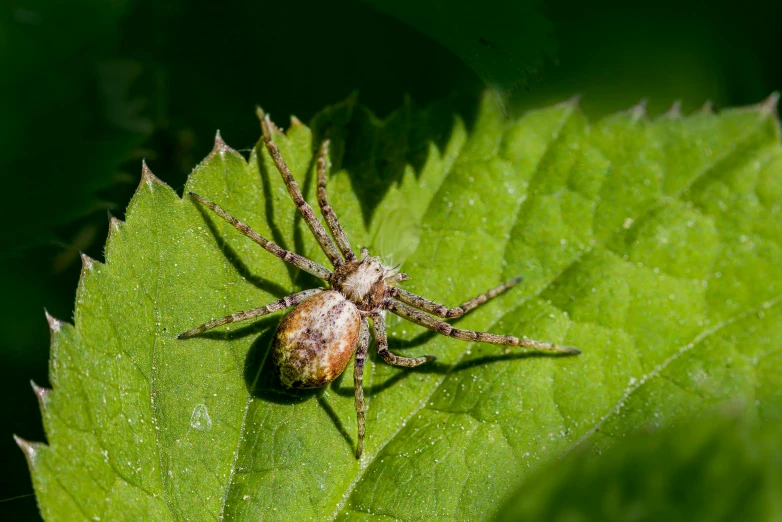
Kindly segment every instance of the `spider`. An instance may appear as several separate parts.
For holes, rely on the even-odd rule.
[[[455,328],[450,323],[433,318],[453,319],[460,317],[520,282],[521,278],[517,277],[453,308],[449,308],[395,286],[408,279],[408,275],[389,268],[363,248],[357,258],[334,211],[327,201],[326,175],[329,140],[322,141],[317,162],[317,200],[332,237],[328,233],[303,196],[272,137],[275,127],[268,115],[261,114],[263,138],[266,147],[282,177],[290,196],[333,267],[332,271],[309,259],[287,250],[268,240],[216,204],[193,192],[188,194],[272,254],[306,272],[327,282],[329,289],[315,288],[295,293],[261,307],[238,312],[211,321],[178,335],[177,339],[185,339],[226,324],[252,319],[293,307],[280,323],[273,344],[273,362],[282,383],[289,388],[318,388],[330,383],[344,371],[354,354],[354,392],[357,417],[357,435],[356,458],[360,458],[364,450],[365,427],[365,405],[362,384],[364,366],[369,344],[369,318],[371,320],[378,353],[387,364],[410,368],[436,360],[432,355],[411,358],[395,355],[389,351],[384,314],[385,310],[442,335],[462,340],[523,347],[565,354],[580,354],[578,349],[515,337]]]

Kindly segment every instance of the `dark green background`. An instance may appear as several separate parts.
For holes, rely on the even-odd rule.
[[[31,440],[44,440],[36,401],[28,379],[47,386],[48,333],[42,309],[70,321],[79,269],[78,250],[100,260],[108,226],[107,210],[120,217],[139,179],[142,156],[157,176],[179,190],[191,168],[210,151],[218,127],[227,143],[238,150],[251,148],[260,134],[253,107],[260,103],[285,127],[290,113],[307,122],[318,109],[358,91],[360,101],[383,117],[409,97],[419,105],[457,92],[467,98],[484,87],[480,79],[450,51],[402,22],[361,3],[239,1],[227,6],[205,1],[85,0],[72,2],[10,1],[0,6],[0,178],[2,182],[0,275],[2,326],[0,330],[0,470],[0,500],[32,492],[25,460],[11,438],[12,432]],[[583,108],[592,119],[631,106],[646,97],[652,116],[663,111],[679,98],[686,114],[711,99],[716,107],[755,103],[782,86],[782,3],[777,1],[715,2],[707,9],[693,1],[643,3],[558,1],[539,4],[538,9],[552,24],[556,55],[547,57],[539,70],[541,79],[514,93],[510,105],[512,114],[581,94]],[[0,502],[0,518],[22,520],[38,517],[33,497]],[[503,20],[495,29],[513,35],[518,23],[503,18],[494,1],[489,12],[475,14]]]

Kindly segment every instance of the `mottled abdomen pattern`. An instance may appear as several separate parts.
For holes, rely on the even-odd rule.
[[[356,348],[360,330],[360,316],[356,307],[339,292],[331,290],[320,293],[306,300],[285,316],[277,331],[273,347],[273,359],[282,383],[291,388],[314,388],[323,386],[332,381],[343,372]]]

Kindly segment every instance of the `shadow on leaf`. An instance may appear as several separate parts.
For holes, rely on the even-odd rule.
[[[365,225],[369,229],[375,210],[393,185],[401,183],[406,167],[411,166],[416,177],[420,177],[429,155],[431,144],[443,152],[451,140],[455,127],[454,116],[458,114],[468,129],[472,128],[477,116],[479,105],[474,96],[451,96],[421,109],[408,98],[404,100],[403,106],[382,119],[357,103],[357,94],[346,100],[327,108],[315,116],[311,124],[313,135],[313,158],[321,141],[327,135],[331,141],[330,156],[332,164],[331,172],[345,170],[350,178],[352,190],[357,194],[360,203]]]
[[[292,293],[280,285],[269,280],[253,274],[242,260],[239,255],[222,236],[216,226],[212,215],[209,211],[196,202],[195,205],[201,215],[210,232],[216,240],[219,247],[223,255],[233,266],[239,275],[252,284],[261,290],[270,294],[277,298],[281,298]]]

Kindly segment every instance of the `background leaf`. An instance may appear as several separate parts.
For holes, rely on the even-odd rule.
[[[645,423],[664,424],[725,402],[745,404],[749,415],[763,419],[780,416],[780,219],[782,154],[773,98],[755,107],[648,121],[640,106],[590,125],[572,100],[507,121],[489,96],[465,119],[445,102],[421,110],[407,105],[382,122],[350,101],[323,111],[309,128],[296,121],[277,141],[306,194],[313,200],[312,154],[327,126],[335,140],[329,192],[355,247],[367,245],[402,265],[411,276],[408,289],[453,304],[518,274],[526,279],[515,289],[459,321],[459,326],[518,334],[578,346],[585,354],[574,358],[536,357],[432,335],[406,322],[389,320],[393,349],[405,355],[437,354],[438,363],[407,372],[371,359],[365,380],[369,400],[367,456],[356,462],[351,371],[318,393],[292,393],[283,389],[265,360],[279,315],[179,342],[174,335],[209,319],[259,305],[316,283],[287,267],[146,172],[122,222],[114,221],[103,264],[86,259],[77,296],[75,327],[52,319],[52,391],[40,393],[49,445],[20,443],[28,453],[41,509],[47,519],[130,518],[145,512],[158,519],[360,519],[368,515],[420,519],[485,517],[534,471],[586,439],[600,449]],[[256,146],[248,161],[217,139],[214,151],[194,170],[185,187],[214,200],[274,241],[324,262],[264,152]]]
[[[497,1],[444,3],[434,0],[414,1],[362,0],[368,4],[390,14],[420,31],[450,50],[462,60],[492,89],[503,112],[508,113],[507,105],[512,92],[519,87],[527,88],[531,78],[538,77],[545,59],[554,60],[556,51],[553,24],[543,15],[536,1],[525,1],[507,2]]]
[[[765,424],[743,422],[736,418],[708,418],[686,422],[674,428],[641,433],[622,441],[602,455],[595,455],[581,448],[556,465],[536,473],[501,511],[496,519],[510,521],[543,520],[555,522],[568,520],[641,521],[653,520],[690,521],[744,520],[749,521],[778,520],[782,512],[779,502],[782,459],[778,442],[782,434],[778,420]]]

